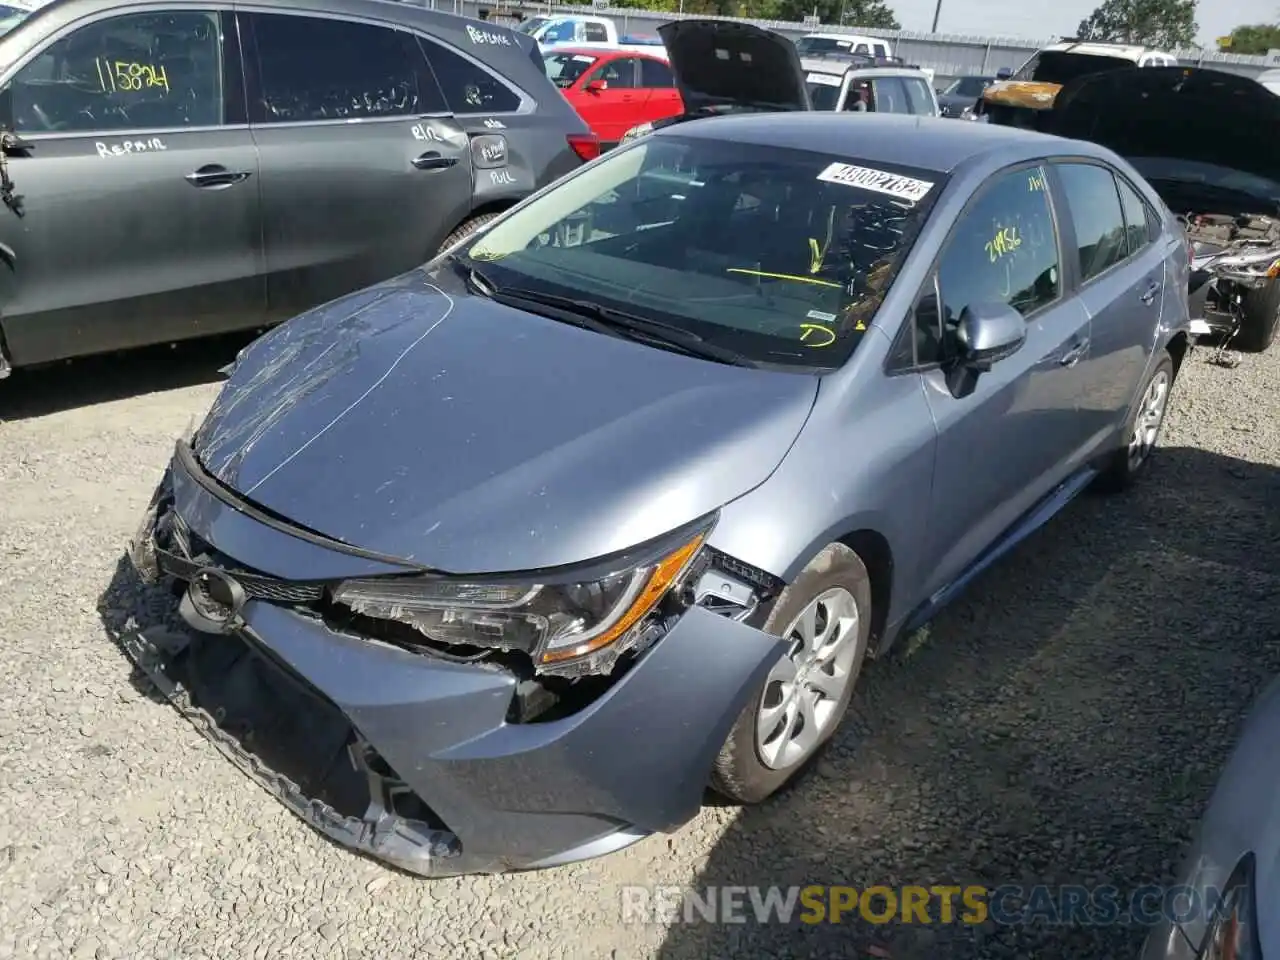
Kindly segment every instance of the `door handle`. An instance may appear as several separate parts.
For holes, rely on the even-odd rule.
[[[1067,367],[1071,367],[1077,364],[1083,357],[1089,349],[1090,343],[1089,338],[1084,338],[1079,341],[1060,356],[1059,361],[1060,366]]]
[[[411,162],[412,166],[420,170],[437,170],[450,168],[458,162],[456,157],[446,157],[435,151],[428,151],[415,158]]]
[[[232,171],[219,164],[207,164],[186,175],[185,179],[194,186],[198,188],[224,188],[243,181],[250,176],[250,172],[244,171]]]
[[[1140,299],[1145,305],[1151,305],[1155,298],[1161,287],[1160,283],[1156,281],[1151,281],[1145,291],[1141,294]]]

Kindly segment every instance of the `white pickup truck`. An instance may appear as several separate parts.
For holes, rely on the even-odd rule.
[[[665,57],[665,51],[660,40],[637,38],[620,35],[615,22],[610,18],[585,15],[560,16],[536,16],[525,21],[518,27],[519,31],[532,36],[544,51],[558,46],[591,47],[634,50]]]

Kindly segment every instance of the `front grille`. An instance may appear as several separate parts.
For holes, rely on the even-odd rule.
[[[157,537],[156,549],[157,563],[162,572],[183,581],[190,582],[199,570],[206,568],[218,569],[234,578],[250,599],[288,605],[303,605],[315,603],[323,599],[326,584],[322,582],[291,581],[247,569],[193,533],[176,513],[169,513],[168,538]]]

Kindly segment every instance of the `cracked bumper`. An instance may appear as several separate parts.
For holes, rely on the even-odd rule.
[[[675,830],[697,813],[714,757],[740,711],[779,654],[779,640],[702,608],[692,608],[600,697],[570,716],[544,722],[510,723],[507,717],[518,679],[500,666],[456,663],[336,632],[305,612],[261,600],[248,601],[238,635],[143,632],[125,641],[130,656],[184,715],[229,758],[312,826],[343,845],[426,877],[536,868],[595,857],[624,847],[651,833]],[[245,550],[255,539],[281,536],[192,488],[179,489],[177,510],[200,536],[222,550],[219,539]],[[291,559],[318,548],[296,542],[287,546]],[[268,555],[282,545],[265,543]]]

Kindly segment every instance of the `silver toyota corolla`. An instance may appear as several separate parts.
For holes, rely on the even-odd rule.
[[[298,316],[244,350],[200,429],[180,442],[131,550],[143,576],[173,584],[186,626],[134,640],[138,662],[219,747],[305,819],[339,841],[425,875],[542,866],[602,854],[692,818],[708,784],[736,802],[761,801],[794,776],[837,731],[864,662],[925,621],[991,563],[1092,484],[1123,488],[1148,464],[1187,342],[1188,246],[1161,198],[1121,157],[1101,147],[1001,127],[904,117],[805,112],[692,120],[626,145],[546,188],[423,268]]]

